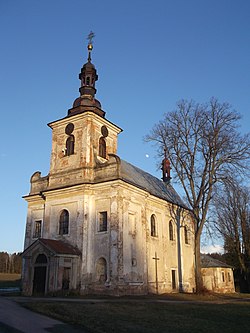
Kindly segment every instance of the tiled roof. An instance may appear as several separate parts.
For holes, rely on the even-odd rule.
[[[129,163],[121,159],[121,164],[120,177],[125,181],[148,192],[153,195],[167,201],[178,205],[182,207],[187,208],[187,207],[184,203],[180,197],[171,185],[164,182],[148,173]]]
[[[233,267],[219,260],[215,259],[210,256],[205,254],[201,254],[201,267],[203,268],[218,267],[231,268]]]
[[[75,247],[68,243],[62,242],[64,241],[59,240],[47,239],[41,238],[37,240],[48,248],[48,249],[57,254],[61,254],[76,255],[81,255],[81,253],[79,249]]]

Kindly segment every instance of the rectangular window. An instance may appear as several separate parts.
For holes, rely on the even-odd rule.
[[[225,282],[225,274],[226,273],[222,272],[222,282]]]
[[[38,220],[34,222],[34,230],[33,237],[36,238],[40,238],[41,236],[41,231],[42,221],[40,220]]]
[[[99,226],[99,232],[102,232],[107,231],[107,211],[103,211],[105,212],[99,212],[99,222],[98,220]]]

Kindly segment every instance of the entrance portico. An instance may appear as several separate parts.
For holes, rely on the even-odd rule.
[[[81,255],[80,251],[76,248],[59,240],[49,240],[40,238],[23,252],[24,267],[22,277],[22,283],[23,291],[27,295],[45,295],[45,294],[74,289],[77,289],[79,282],[78,262]],[[31,280],[33,284],[29,284]]]

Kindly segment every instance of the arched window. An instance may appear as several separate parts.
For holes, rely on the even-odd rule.
[[[69,212],[67,210],[63,210],[60,215],[59,224],[59,234],[61,235],[68,234],[69,230]]]
[[[39,254],[36,259],[35,264],[46,264],[47,262],[47,257],[43,254]]]
[[[184,234],[185,244],[189,244],[189,239],[188,230],[187,226],[184,226]]]
[[[96,281],[102,284],[103,283],[105,283],[107,279],[107,264],[106,260],[102,257],[103,258],[99,258],[96,264]]]
[[[151,216],[151,236],[153,237],[157,237],[157,233],[156,222],[156,218],[154,214],[152,215]]]
[[[169,240],[173,241],[174,239],[174,233],[172,221],[170,221],[169,224]]]
[[[71,135],[67,138],[66,143],[66,155],[68,156],[74,154],[74,147],[75,139],[73,135]]]
[[[90,84],[90,77],[88,75],[86,78],[86,85],[89,86]]]
[[[99,156],[100,156],[106,159],[106,143],[104,138],[102,136],[99,140]]]

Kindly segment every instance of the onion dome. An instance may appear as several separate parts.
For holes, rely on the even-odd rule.
[[[83,66],[79,75],[79,79],[81,80],[81,87],[79,88],[80,96],[74,101],[73,106],[68,112],[68,115],[85,112],[88,111],[92,111],[103,117],[105,116],[105,112],[101,108],[101,104],[95,97],[96,92],[95,83],[98,79],[97,72],[94,65],[91,61],[91,53],[93,49],[93,45],[92,40],[94,36],[94,32],[90,32],[88,36],[89,43],[88,44],[88,61]]]

